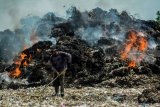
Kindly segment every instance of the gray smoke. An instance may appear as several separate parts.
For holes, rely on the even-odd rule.
[[[147,20],[151,20],[155,19],[156,16],[155,15],[156,13],[160,8],[159,9],[160,0],[117,0],[88,0],[86,3],[86,0],[0,0],[0,18],[2,21],[1,20],[0,30],[10,29],[12,30],[18,27],[19,27],[19,23],[18,23],[21,18],[26,16],[29,15],[38,16],[42,17],[45,14],[50,11],[54,11],[58,16],[62,16],[65,17],[65,11],[72,6],[74,6],[78,8],[79,10],[83,11],[87,10],[91,10],[94,8],[99,7],[105,10],[109,10],[110,8],[114,8],[120,11],[126,10],[133,15],[135,15],[139,18]]]
[[[56,17],[52,12],[48,13],[41,18],[37,16],[29,16],[25,17],[20,20],[19,24],[21,28],[17,29],[13,30],[15,31],[8,30],[10,29],[6,30],[0,32],[0,60],[3,61],[7,63],[12,63],[12,60],[15,56],[16,55],[25,48],[32,46],[35,43],[41,40],[50,40],[54,42],[56,41],[53,39],[49,39],[48,35],[50,34],[51,30],[51,28],[55,25],[53,24],[57,24],[65,20],[62,18]]]
[[[125,11],[119,12],[115,9],[110,9],[109,11],[103,10],[100,8],[96,8],[90,11],[86,11],[82,12],[78,9],[75,7],[71,7],[66,11],[68,18],[65,19],[61,17],[59,17],[52,12],[47,13],[43,17],[35,16],[30,15],[21,19],[19,24],[20,28],[13,31],[10,30],[6,30],[2,32],[0,32],[0,60],[2,60],[6,62],[10,61],[16,54],[22,50],[24,46],[31,46],[36,42],[42,40],[50,40],[54,42],[56,42],[54,38],[50,39],[49,36],[54,29],[58,27],[60,30],[62,35],[68,34],[69,35],[74,33],[75,35],[80,37],[84,40],[85,40],[92,46],[98,45],[99,42],[97,42],[103,38],[109,39],[108,38],[112,40],[107,43],[111,46],[103,45],[103,48],[106,49],[113,45],[114,47],[118,44],[124,42],[126,38],[126,33],[131,30],[143,31],[147,35],[153,36],[152,35],[157,31],[152,27],[150,27],[150,22],[148,25],[146,21],[145,21],[138,19],[137,19],[130,15]],[[156,43],[154,39],[148,38],[149,42],[150,48],[154,48]],[[52,35],[50,36],[54,36],[56,35]]]

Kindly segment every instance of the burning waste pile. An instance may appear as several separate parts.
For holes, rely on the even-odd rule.
[[[57,17],[52,13],[48,14],[37,23],[45,22],[45,24],[39,24],[35,27],[40,30],[35,30],[36,36],[38,35],[41,41],[35,43],[30,47],[24,50],[16,57],[15,56],[13,64],[6,67],[5,63],[1,64],[1,71],[0,84],[1,88],[15,88],[35,86],[42,85],[49,83],[52,79],[51,65],[49,61],[53,49],[56,49],[70,53],[72,56],[72,64],[70,65],[66,75],[66,87],[70,87],[73,86],[78,87],[83,86],[116,87],[148,87],[148,84],[152,84],[149,88],[153,89],[153,93],[147,93],[144,91],[138,98],[138,102],[160,102],[160,98],[157,96],[160,96],[160,83],[159,79],[160,75],[160,67],[159,56],[156,54],[160,51],[154,49],[160,44],[160,26],[157,22],[153,21],[147,21],[136,19],[124,11],[122,13],[118,13],[116,9],[112,9],[108,12],[103,10],[99,8],[94,9],[90,11],[81,12],[74,7],[73,7],[67,11],[67,14],[71,16],[67,19]],[[53,37],[56,41],[56,43],[51,41]],[[44,40],[41,38],[49,38]],[[143,95],[144,92],[148,95]],[[157,93],[154,92],[155,89]],[[43,30],[47,29],[47,31]],[[154,98],[150,97],[154,96]]]

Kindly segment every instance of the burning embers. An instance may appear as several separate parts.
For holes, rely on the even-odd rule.
[[[22,73],[20,69],[20,68],[23,64],[23,66],[28,66],[28,64],[31,58],[31,57],[30,55],[28,59],[28,56],[26,54],[22,53],[21,53],[18,58],[14,61],[14,63],[16,66],[15,70],[11,71],[9,74],[10,77],[17,77]]]
[[[130,67],[134,67],[142,61],[145,56],[145,53],[148,46],[148,44],[147,40],[145,36],[142,32],[130,31],[128,35],[127,40],[124,45],[124,49],[123,50],[122,49],[120,53],[122,61],[123,60],[128,60],[128,66]]]

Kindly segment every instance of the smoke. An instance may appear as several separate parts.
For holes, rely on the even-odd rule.
[[[22,18],[19,22],[19,27],[21,28],[16,29],[13,31],[9,30],[5,30],[0,32],[0,59],[1,61],[5,61],[7,63],[12,63],[12,59],[21,51],[31,46],[35,43],[42,40],[49,40],[55,43],[55,38],[49,39],[48,35],[50,34],[51,30],[51,29],[54,25],[59,23],[65,20],[62,18],[57,17],[52,13],[51,12],[46,14],[41,18],[37,16],[29,16]]]
[[[54,12],[50,12],[41,17],[32,15],[29,15],[21,19],[19,23],[17,25],[21,28],[14,27],[17,28],[13,31],[9,30],[6,30],[2,32],[0,32],[0,51],[1,57],[0,59],[5,61],[6,62],[10,62],[10,59],[14,59],[12,58],[19,52],[25,48],[23,47],[29,47],[33,45],[35,43],[39,41],[49,40],[55,43],[55,39],[54,38],[50,39],[48,35],[58,27],[60,29],[57,34],[51,36],[60,35],[58,34],[64,35],[68,35],[73,34],[80,37],[84,40],[85,40],[92,46],[99,45],[99,40],[104,39],[108,39],[110,40],[109,45],[111,46],[105,45],[106,46],[103,45],[104,50],[109,48],[108,47],[114,46],[115,48],[120,42],[121,44],[125,41],[127,32],[133,29],[134,30],[145,32],[147,35],[151,35],[151,36],[156,32],[153,27],[148,24],[147,25],[145,21],[138,19],[137,19],[132,16],[125,11],[119,12],[115,9],[111,9],[108,11],[100,9],[102,8],[97,8],[93,9],[90,11],[81,11],[75,7],[70,7],[66,12],[65,18],[57,16]],[[148,38],[149,42],[149,48],[152,48],[156,46],[155,41],[156,40]],[[5,54],[8,53],[7,55]]]
[[[158,44],[154,38],[152,37],[150,37],[148,43],[149,41],[149,48],[151,49],[155,49]]]
[[[22,32],[20,31],[22,30],[17,30],[14,32],[13,32],[9,30],[4,30],[6,31],[0,32],[0,60],[2,60],[6,62],[10,61],[16,53],[20,51],[20,48],[22,48],[22,44],[23,44],[22,40],[21,36],[20,38]]]
[[[78,35],[81,35],[81,37],[84,41],[85,40],[92,46],[97,43],[98,40],[102,37],[102,33],[103,31],[101,27],[89,27],[87,28],[83,29],[85,28],[80,28],[77,32]]]
[[[154,28],[154,23],[156,26],[156,22],[152,21],[146,21],[138,19],[137,19],[133,16],[129,14],[125,11],[119,12],[115,9],[110,9],[109,11],[103,10],[100,8],[96,8],[90,11],[86,11],[82,12],[76,8],[72,6],[67,12],[69,17],[67,20],[67,24],[66,22],[61,24],[61,27],[59,27],[61,32],[58,34],[69,34],[69,31],[73,31],[76,35],[80,36],[83,40],[87,41],[91,46],[98,46],[103,49],[106,52],[107,56],[109,52],[109,55],[119,54],[120,47],[121,49],[127,40],[128,32],[132,30],[136,31],[137,32],[143,32],[141,36],[145,36],[145,38],[149,41],[147,49],[150,50],[155,48],[158,44],[157,44],[154,36],[153,35],[157,32],[155,26]],[[154,62],[153,58],[153,53],[145,53],[145,59],[143,56],[142,60],[143,58],[147,62]]]
[[[0,18],[2,21],[1,20],[0,30],[10,29],[13,30],[18,27],[19,27],[18,23],[20,19],[27,16],[28,15],[39,16],[41,17],[48,12],[50,12],[54,11],[56,14],[57,15],[62,17],[66,17],[65,12],[66,10],[72,6],[78,7],[77,8],[81,11],[88,11],[93,9],[94,8],[99,7],[105,10],[109,10],[110,8],[114,8],[120,11],[126,10],[133,15],[135,15],[139,18],[147,20],[151,20],[155,19],[157,10],[159,10],[159,7],[160,1],[158,0],[151,1],[151,0],[106,0],[89,0],[87,3],[86,0],[13,0],[0,0]]]
[[[145,30],[151,31],[154,28],[149,27],[144,24],[143,24],[141,20],[137,19],[130,15],[125,11],[123,11],[120,13],[115,9],[111,9],[108,11],[103,10],[100,8],[96,8],[90,11],[80,12],[81,11],[74,7],[72,7],[66,12],[68,13],[70,17],[68,19],[69,25],[72,25],[67,29],[71,29],[67,31],[71,31],[73,28],[76,35],[80,35],[81,38],[85,40],[92,45],[93,45],[102,37],[114,39],[122,42],[125,40],[126,32],[127,32],[132,29],[145,32],[143,28],[145,27]]]

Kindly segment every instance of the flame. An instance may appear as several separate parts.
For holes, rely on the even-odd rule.
[[[32,55],[30,55],[30,58],[29,56],[28,61],[31,61],[32,57]]]
[[[124,60],[128,59],[130,60],[128,64],[129,67],[135,67],[137,64],[138,63],[142,61],[142,60],[145,56],[145,52],[148,46],[148,44],[147,40],[142,32],[140,32],[130,31],[126,42],[124,46],[124,48],[120,53],[121,59]]]
[[[28,66],[28,64],[26,60],[23,64],[24,66]]]
[[[14,77],[18,77],[21,73],[20,67],[22,63],[22,62],[27,55],[23,53],[18,56],[21,57],[14,62],[16,65],[17,65],[15,70],[10,72],[9,75],[9,76]],[[28,62],[25,60],[23,63],[24,66],[28,66]],[[31,59],[31,54],[30,57],[28,60],[30,61]]]
[[[136,66],[136,62],[134,61],[130,61],[132,62],[129,62],[128,66],[131,67],[135,67]]]
[[[28,56],[26,54],[23,53],[21,54],[20,55],[21,58],[20,59],[21,61],[26,57],[24,56]]]
[[[12,77],[18,77],[21,73],[21,71],[18,66],[15,70],[15,71],[10,72],[9,76],[10,75]]]
[[[139,49],[140,51],[144,51],[147,47],[148,45],[147,40],[143,37],[141,37],[139,41],[139,46],[140,44]]]

